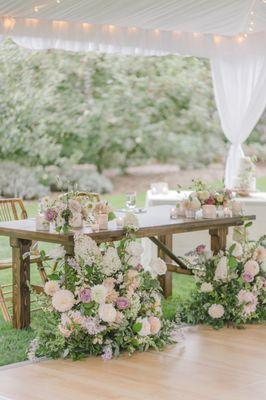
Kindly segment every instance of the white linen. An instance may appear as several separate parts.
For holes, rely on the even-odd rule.
[[[218,57],[211,60],[214,90],[218,110],[225,135],[231,144],[226,164],[225,179],[225,186],[231,189],[238,169],[240,157],[244,155],[241,145],[247,139],[260,117],[266,105],[266,54],[258,56],[254,55],[246,56],[242,58],[234,57]]]

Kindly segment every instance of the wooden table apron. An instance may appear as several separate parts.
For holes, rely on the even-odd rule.
[[[30,268],[29,257],[23,259],[23,254],[29,251],[33,240],[52,243],[60,244],[64,246],[68,255],[72,255],[74,250],[73,233],[65,235],[54,232],[45,232],[35,231],[35,220],[20,220],[0,223],[0,236],[8,236],[10,239],[10,245],[12,249],[13,271],[13,327],[19,329],[30,327],[30,292],[29,288],[30,276]],[[228,232],[228,228],[233,226],[242,225],[244,220],[254,220],[256,216],[251,216],[203,220],[170,220],[169,215],[169,207],[165,206],[159,206],[157,207],[152,207],[145,216],[140,216],[140,228],[136,233],[136,237],[141,238],[147,237],[154,241],[158,247],[158,255],[168,263],[170,259],[175,261],[175,257],[172,253],[172,237],[174,234],[204,230],[209,230],[211,241],[211,249],[216,253],[226,247],[226,239]],[[111,223],[111,229],[106,231],[92,232],[90,228],[84,228],[80,231],[87,234],[99,244],[105,242],[117,241],[123,238],[125,234],[122,229],[116,229],[115,224]],[[164,277],[160,279],[163,290],[166,297],[170,296],[172,292],[172,271],[176,271],[170,264],[169,270]],[[177,267],[176,270],[182,272],[182,268]],[[153,219],[154,226],[149,222]],[[165,218],[161,217],[165,214]]]

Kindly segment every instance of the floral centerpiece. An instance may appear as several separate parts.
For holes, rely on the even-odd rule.
[[[50,280],[45,285],[46,296],[42,295],[41,299],[43,310],[42,319],[38,322],[36,339],[32,342],[29,353],[30,358],[43,355],[55,358],[62,357],[71,357],[76,360],[89,355],[101,355],[105,360],[119,355],[122,350],[132,354],[135,350],[144,351],[151,347],[157,349],[163,348],[167,343],[173,343],[177,340],[178,326],[177,322],[169,321],[163,318],[161,303],[161,290],[157,277],[166,272],[166,264],[159,257],[153,260],[147,270],[141,264],[142,245],[130,234],[116,244],[105,244],[100,248],[90,237],[77,232],[74,238],[74,256],[65,259],[65,253],[58,248],[56,256],[59,261],[59,269],[50,276]]]
[[[197,247],[195,251],[191,252],[189,262],[191,268],[193,269],[196,281],[196,289],[191,298],[184,306],[183,311],[185,319],[190,323],[206,323],[211,325],[215,328],[220,328],[227,324],[231,323],[237,326],[247,322],[265,320],[266,316],[266,236],[255,242],[246,239],[232,244],[227,250],[216,255],[212,255],[203,245]]]
[[[90,199],[85,196],[80,196],[78,192],[73,191],[59,195],[55,200],[46,197],[42,201],[42,207],[44,214],[44,218],[49,222],[55,224],[56,231],[66,233],[68,232],[70,228],[79,228],[83,226],[83,221],[87,221],[89,217],[89,214],[95,212],[92,210],[99,210],[108,209],[108,215],[109,219],[113,219],[115,216],[110,206],[104,203],[99,203],[93,204]]]

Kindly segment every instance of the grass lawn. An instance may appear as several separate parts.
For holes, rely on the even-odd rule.
[[[0,314],[0,366],[24,360],[26,359],[26,351],[29,342],[33,336],[33,332],[30,330],[19,331],[13,330],[10,324],[4,322]],[[176,297],[184,298],[188,297],[190,292],[194,286],[193,278],[188,276],[182,275],[174,274],[173,289],[173,296]],[[120,195],[112,196],[108,195],[104,197],[111,203],[114,208],[119,208],[123,207],[125,202],[124,195]],[[11,255],[7,238],[0,237],[0,259],[7,258]],[[27,202],[26,207],[30,218],[37,214],[37,202]],[[0,273],[0,283],[11,283],[11,270],[5,270]],[[266,178],[258,178],[257,185],[260,191],[266,191]],[[31,272],[31,280],[36,283],[40,281],[39,275],[33,265]],[[143,206],[145,201],[145,193],[140,193],[137,198],[137,206]],[[47,248],[52,245],[45,244],[41,244],[41,248]]]

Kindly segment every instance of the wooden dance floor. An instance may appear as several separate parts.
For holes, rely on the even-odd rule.
[[[203,327],[187,328],[185,344],[172,347],[162,352],[139,353],[131,357],[125,355],[118,359],[107,361],[91,358],[81,362],[63,361],[43,361],[35,364],[17,365],[0,369],[0,399],[9,400],[177,400],[266,400],[266,325],[262,326],[250,326],[243,330],[225,329],[218,331]]]

